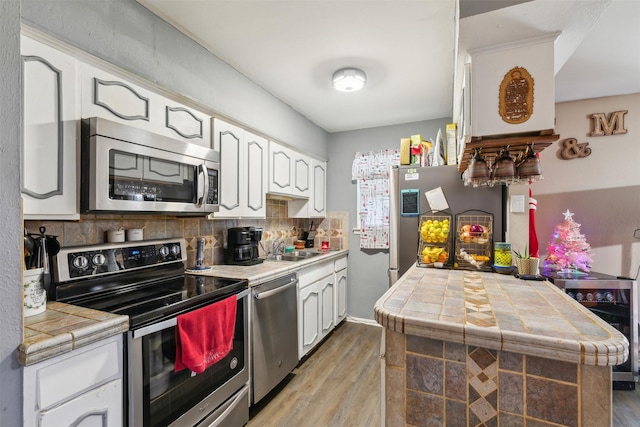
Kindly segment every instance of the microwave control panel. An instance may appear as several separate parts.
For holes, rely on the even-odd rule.
[[[208,193],[206,196],[206,204],[213,205],[218,205],[219,201],[219,185],[218,170],[212,169],[208,169],[208,189],[209,187]]]

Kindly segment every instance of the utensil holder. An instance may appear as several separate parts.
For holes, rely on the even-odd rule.
[[[38,268],[34,269],[24,270],[23,275],[23,296],[24,318],[43,313],[46,309],[46,293],[43,282],[44,276],[43,268]]]

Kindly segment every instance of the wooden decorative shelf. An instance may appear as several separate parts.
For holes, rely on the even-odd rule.
[[[532,133],[513,135],[498,135],[479,137],[472,137],[465,145],[464,152],[458,166],[458,171],[463,172],[467,169],[476,149],[481,148],[481,153],[488,164],[492,164],[495,158],[503,147],[509,146],[509,151],[512,156],[516,156],[520,152],[524,151],[527,146],[533,144],[533,148],[536,153],[540,152],[549,146],[555,141],[559,139],[559,135],[553,133],[554,129],[550,129]]]

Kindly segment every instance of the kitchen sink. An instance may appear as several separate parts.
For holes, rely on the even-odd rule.
[[[311,258],[317,256],[321,255],[323,254],[319,252],[299,251],[294,251],[292,252],[283,254],[282,256],[282,260],[293,261],[297,261]]]
[[[269,255],[268,259],[276,261],[300,261],[324,254],[322,252],[300,251],[297,250],[292,252],[281,254]]]

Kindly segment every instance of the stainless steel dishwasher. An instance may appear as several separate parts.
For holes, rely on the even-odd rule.
[[[252,287],[252,402],[257,403],[287,376],[294,369],[298,362],[297,339],[297,275],[293,273],[274,280]]]

